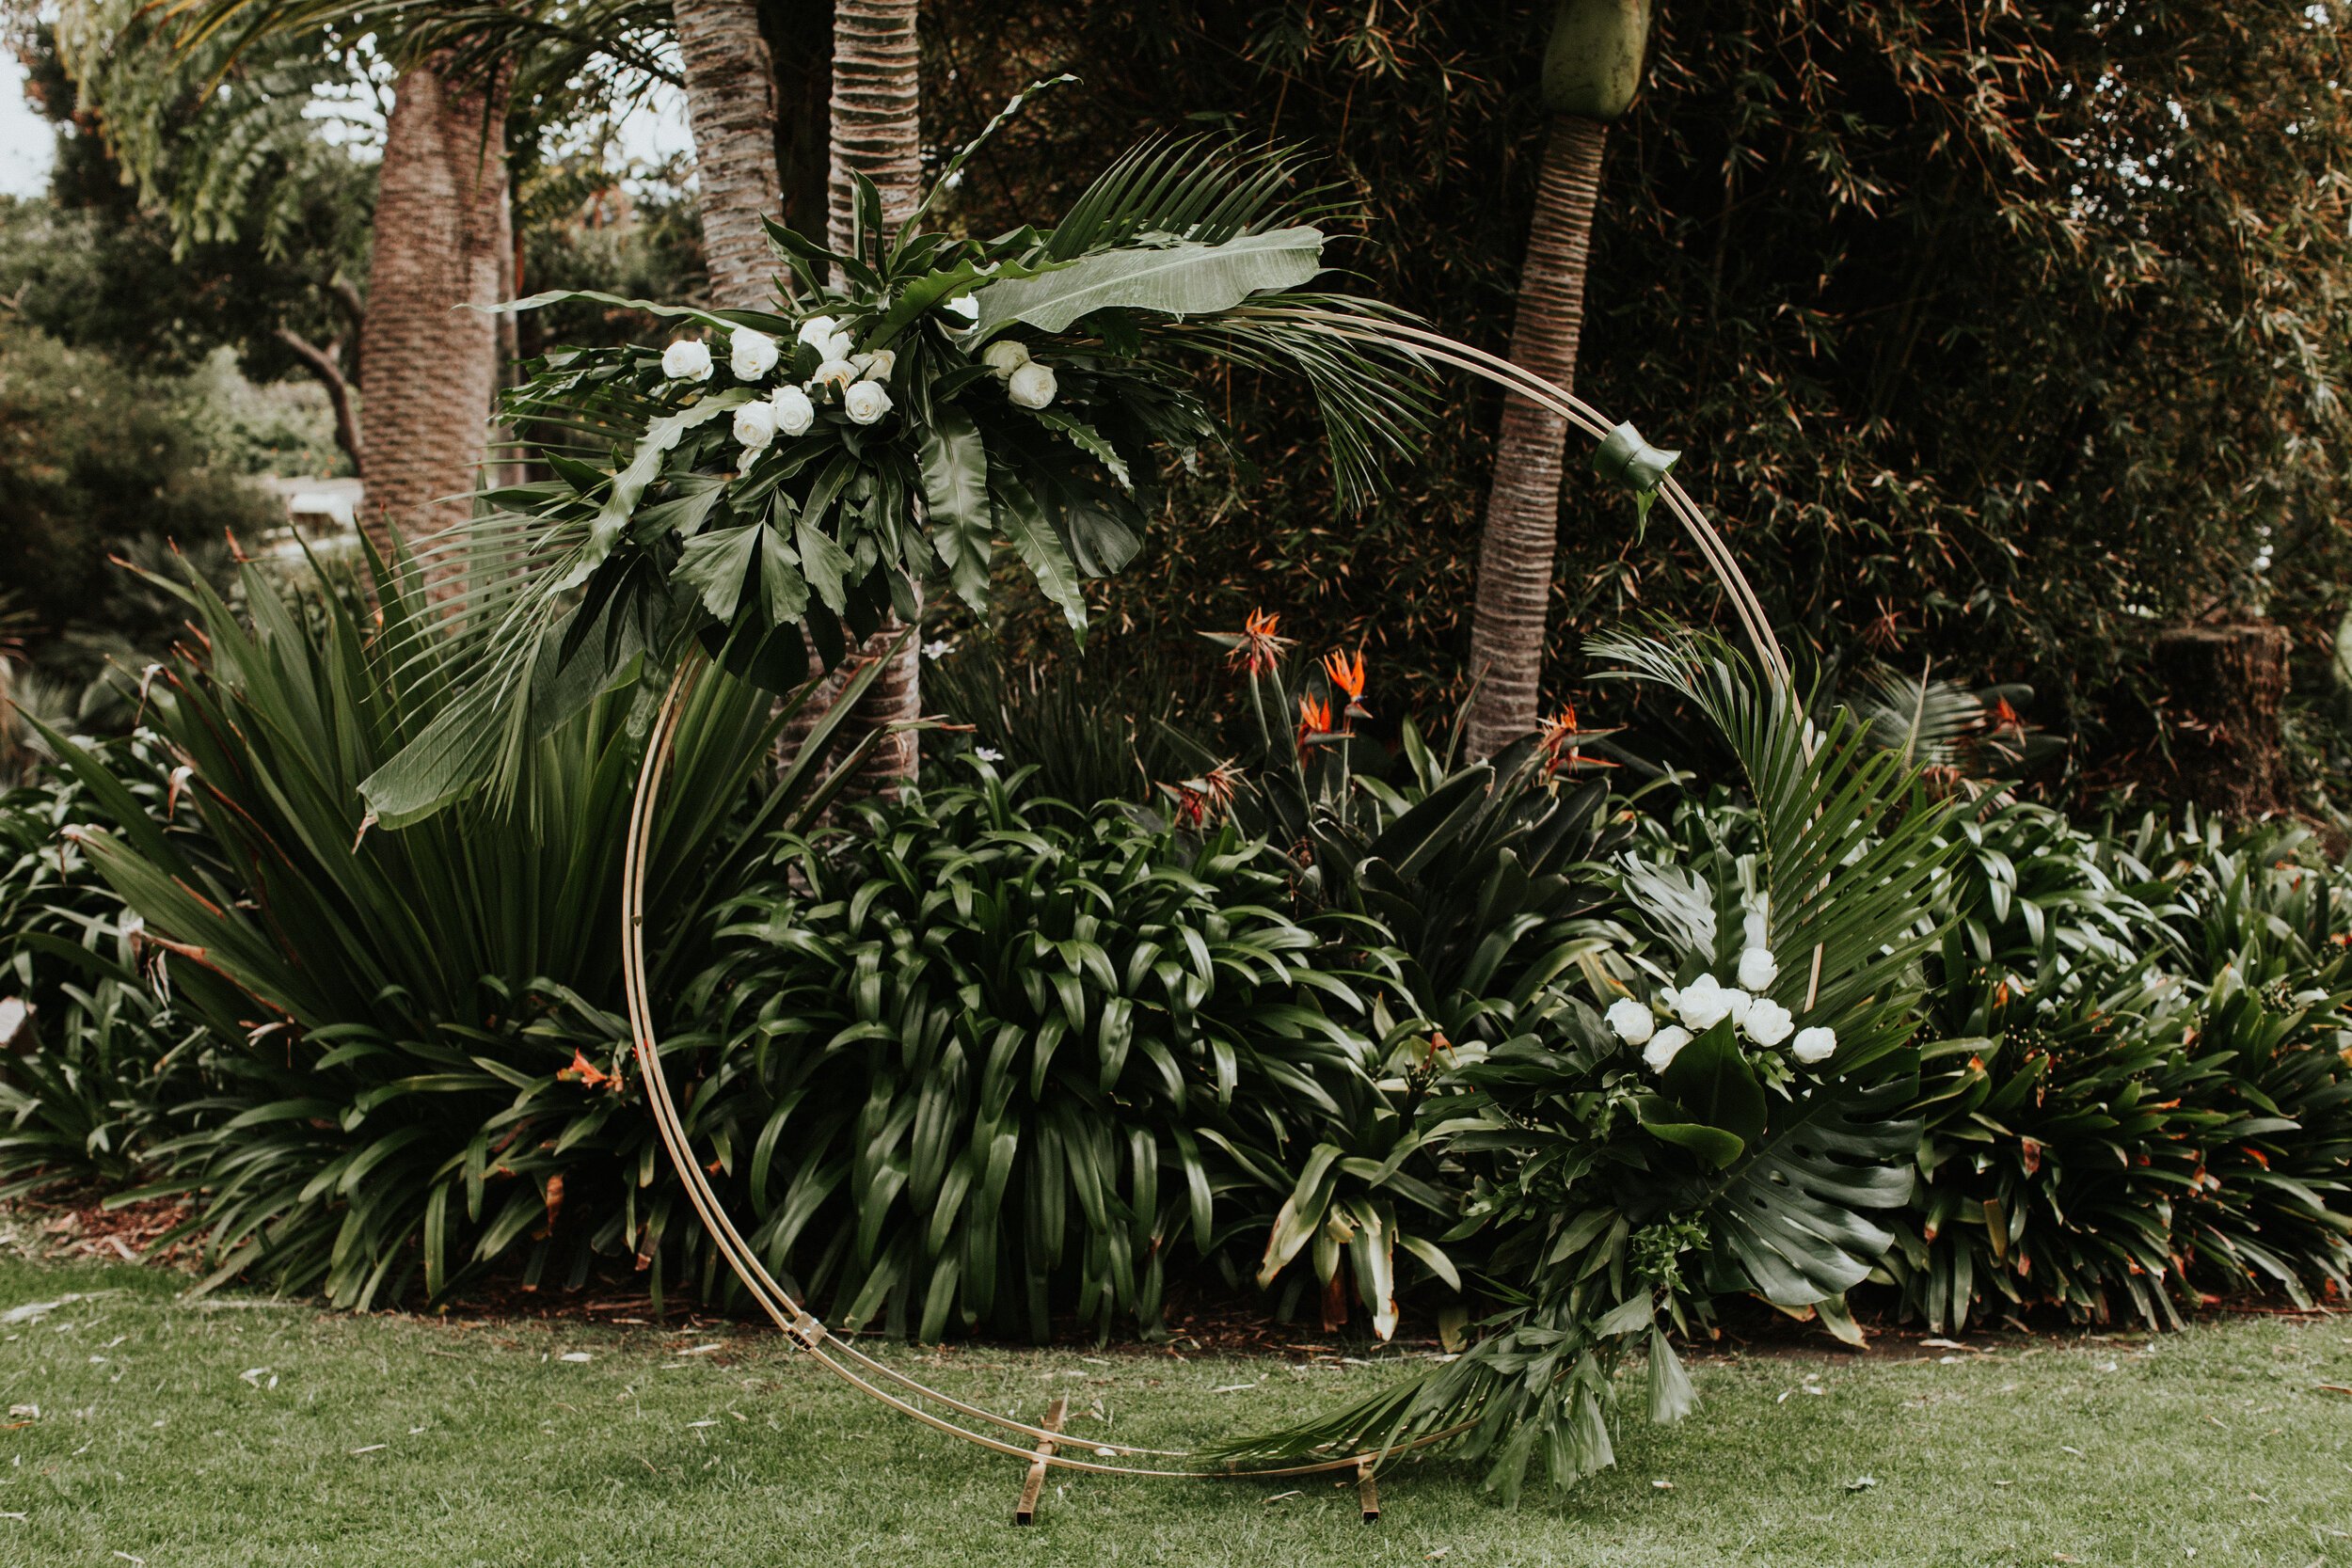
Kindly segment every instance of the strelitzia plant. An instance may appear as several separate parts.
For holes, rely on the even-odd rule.
[[[387,827],[427,815],[487,780],[509,789],[528,744],[603,690],[675,662],[697,641],[732,671],[781,691],[806,677],[809,647],[831,667],[891,610],[910,619],[929,579],[981,607],[1001,539],[1075,628],[1086,625],[1082,580],[1117,571],[1140,548],[1155,474],[1224,433],[1172,361],[1179,352],[1301,378],[1322,409],[1342,499],[1372,490],[1384,454],[1410,451],[1429,405],[1419,360],[1376,330],[1406,319],[1372,302],[1315,291],[1335,204],[1317,189],[1295,193],[1295,155],[1193,140],[1151,142],[1113,163],[1056,226],[972,240],[925,226],[976,149],[1024,102],[1016,98],[892,235],[871,182],[857,181],[852,243],[841,253],[771,224],[781,272],[776,309],[718,311],[576,293],[536,295],[516,309],[583,297],[641,308],[678,321],[683,335],[663,351],[628,347],[557,353],[508,398],[506,415],[554,471],[552,480],[490,492],[478,518],[429,548],[448,562],[491,563],[458,598],[469,676],[467,697],[363,787]]]

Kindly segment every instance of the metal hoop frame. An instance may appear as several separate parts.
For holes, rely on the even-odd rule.
[[[691,1148],[691,1140],[663,1068],[648,990],[644,938],[645,879],[657,807],[686,701],[700,669],[691,655],[672,680],[648,741],[632,804],[623,866],[622,961],[627,1010],[636,1059],[660,1136],[694,1209],[735,1274],[779,1329],[829,1371],[877,1402],[929,1427],[1009,1457],[1076,1471],[1170,1479],[1281,1478],[1352,1470],[1367,1473],[1395,1454],[1446,1441],[1471,1429],[1470,1421],[1375,1451],[1271,1466],[1185,1465],[1193,1453],[1113,1443],[1073,1444],[1068,1434],[1006,1418],[938,1391],[875,1359],[834,1335],[775,1280],[728,1215]],[[1311,317],[1329,335],[1394,346],[1400,341],[1420,359],[1470,371],[1560,416],[1596,439],[1609,434],[1613,424],[1566,390],[1486,352],[1409,325],[1369,326],[1359,318],[1318,311]],[[1671,475],[1661,488],[1667,504],[1716,574],[1772,680],[1793,690],[1789,671],[1761,605],[1724,541]],[[965,1419],[1025,1440],[1019,1443],[961,1423],[914,1402],[929,1402]],[[1083,1447],[1091,1457],[1071,1457],[1059,1446]],[[1818,948],[1813,961],[1817,987],[1820,959]]]

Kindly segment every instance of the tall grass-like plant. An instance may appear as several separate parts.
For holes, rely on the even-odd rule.
[[[521,1252],[530,1278],[560,1259],[580,1278],[596,1251],[660,1259],[669,1210],[647,1120],[630,1104],[623,1033],[608,1022],[618,996],[616,913],[623,842],[650,694],[608,692],[535,745],[511,800],[475,802],[398,833],[367,816],[358,783],[435,722],[455,697],[420,573],[377,566],[378,626],[332,595],[307,610],[249,569],[244,586],[249,624],[199,580],[183,589],[199,634],[151,685],[151,721],[178,759],[181,786],[159,813],[91,751],[53,738],[111,827],[79,842],[164,950],[176,1004],[214,1032],[207,1096],[181,1109],[193,1126],[156,1152],[166,1167],[152,1190],[186,1193],[215,1280],[245,1272],[358,1307],[398,1295],[415,1275],[437,1297],[485,1265]],[[654,850],[646,904],[658,974],[692,941],[696,912],[768,827],[805,823],[836,784],[798,768],[771,790],[757,785],[768,741],[785,717],[770,696],[723,676],[700,683],[687,705]],[[565,1225],[567,1204],[593,1223]]]

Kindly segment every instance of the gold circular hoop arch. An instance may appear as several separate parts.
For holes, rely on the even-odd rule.
[[[632,805],[623,866],[622,958],[627,1011],[638,1066],[660,1137],[694,1209],[736,1275],[778,1328],[830,1372],[879,1402],[933,1429],[1009,1457],[1076,1471],[1174,1479],[1277,1478],[1374,1468],[1394,1454],[1445,1441],[1476,1424],[1462,1424],[1377,1450],[1275,1465],[1201,1465],[1191,1452],[1085,1441],[1004,1417],[928,1387],[835,1337],[776,1281],[729,1217],[694,1154],[662,1065],[648,994],[644,945],[644,896],[652,828],[682,711],[700,668],[691,656],[674,676],[649,737]],[[1612,423],[1569,392],[1491,354],[1422,328],[1328,312],[1311,317],[1330,336],[1406,348],[1424,361],[1468,370],[1545,408],[1597,439],[1610,434]],[[1760,603],[1721,537],[1670,474],[1660,493],[1719,579],[1770,679],[1784,689],[1794,689],[1789,672]],[[1817,986],[1820,958],[1818,949],[1813,962]],[[996,1429],[997,1435],[962,1422]]]

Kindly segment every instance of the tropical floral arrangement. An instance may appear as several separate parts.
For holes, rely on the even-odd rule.
[[[1673,630],[1597,641],[1590,653],[1623,677],[1669,686],[1721,739],[1756,802],[1735,841],[1668,856],[1656,837],[1598,832],[1599,786],[1575,780],[1597,736],[1568,715],[1485,768],[1431,775],[1367,836],[1345,797],[1395,795],[1376,780],[1291,783],[1262,755],[1233,799],[1292,802],[1267,819],[1296,814],[1324,894],[1389,919],[1410,951],[1400,967],[1432,1048],[1429,1071],[1389,1136],[1388,1168],[1433,1170],[1464,1197],[1442,1243],[1496,1309],[1461,1355],[1322,1420],[1232,1442],[1228,1457],[1258,1461],[1442,1438],[1493,1462],[1492,1483],[1514,1496],[1536,1461],[1560,1484],[1613,1463],[1611,1428],[1624,1359],[1645,1354],[1649,1415],[1671,1421],[1695,1402],[1666,1331],[1700,1327],[1720,1295],[1750,1293],[1851,1334],[1843,1294],[1869,1275],[1894,1238],[1883,1218],[1912,1193],[1923,957],[1935,940],[1934,894],[1947,876],[1948,805],[1930,800],[1914,769],[1842,712],[1816,730],[1788,689],[1715,639]],[[1300,692],[1266,680],[1275,714],[1298,705],[1301,755],[1342,744],[1318,731],[1326,705],[1362,697],[1353,660],[1335,660]],[[1413,920],[1458,902],[1486,911],[1458,981]],[[1311,1171],[1283,1212],[1292,1234],[1324,1220],[1330,1182]],[[1279,665],[1268,625],[1228,641],[1255,676]],[[1535,832],[1463,833],[1503,802]]]
[[[1076,628],[1086,623],[1080,580],[1118,571],[1140,547],[1156,476],[1223,434],[1173,357],[1185,350],[1242,369],[1296,375],[1323,411],[1339,494],[1359,499],[1377,483],[1383,456],[1411,450],[1428,405],[1420,362],[1379,334],[1401,316],[1373,303],[1308,287],[1326,269],[1324,227],[1341,209],[1297,183],[1291,153],[1196,141],[1154,141],[1114,162],[1056,226],[972,240],[924,226],[976,149],[1023,103],[1016,98],[892,234],[872,183],[857,182],[852,244],[839,254],[771,223],[782,275],[775,311],[709,310],[580,293],[541,294],[516,309],[582,297],[642,308],[679,321],[683,335],[660,353],[637,346],[557,353],[505,400],[506,419],[555,477],[490,493],[475,519],[427,547],[470,579],[460,594],[468,696],[365,785],[370,806],[388,826],[424,816],[488,779],[509,787],[526,746],[599,692],[673,663],[695,640],[733,671],[781,691],[836,663],[892,611],[912,622],[928,580],[982,606],[1001,539]]]

